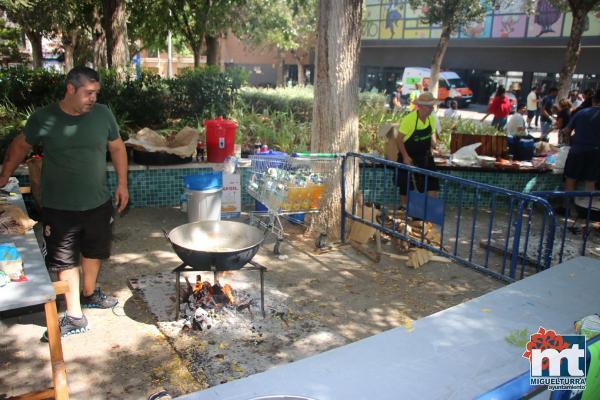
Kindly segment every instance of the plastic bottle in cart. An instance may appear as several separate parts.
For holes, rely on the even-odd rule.
[[[262,145],[260,138],[257,138],[257,139],[254,145],[254,153],[256,154],[260,153]]]

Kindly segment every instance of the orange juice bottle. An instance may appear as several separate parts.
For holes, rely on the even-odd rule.
[[[321,199],[325,191],[325,186],[322,184],[317,184],[315,185],[311,185],[311,189],[310,208],[313,209],[318,209],[320,204]]]

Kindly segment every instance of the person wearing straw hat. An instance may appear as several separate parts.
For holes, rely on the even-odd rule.
[[[431,170],[435,170],[435,165],[432,150],[436,144],[436,125],[434,116],[432,114],[434,107],[438,102],[430,92],[424,92],[417,97],[413,103],[416,110],[406,115],[401,121],[397,138],[397,143],[399,151],[398,158],[398,162],[409,165]],[[406,203],[406,195],[408,187],[412,190],[415,183],[420,192],[426,191],[431,195],[435,196],[439,188],[438,178],[428,177],[426,189],[424,175],[420,174],[410,174],[406,171],[399,171],[396,181],[399,187],[403,202]],[[409,178],[412,181],[408,183]]]

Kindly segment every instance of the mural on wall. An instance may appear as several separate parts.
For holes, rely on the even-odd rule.
[[[596,12],[593,12],[587,15],[584,28],[583,36],[600,36],[600,11]],[[571,28],[572,22],[572,13],[566,13],[564,19],[563,32],[569,33]]]
[[[491,36],[492,18],[487,16],[482,22],[473,22],[463,27],[460,31],[459,38],[468,38],[472,39],[477,38],[488,38]]]
[[[413,8],[407,4],[405,8],[404,21],[405,21],[404,30],[404,39],[429,39],[431,35],[431,27],[427,24],[422,21],[424,12],[426,10],[425,6],[417,9]],[[437,36],[439,37],[439,33]]]
[[[564,14],[552,6],[549,0],[539,0],[536,5],[535,15],[528,15],[523,12],[525,0],[512,0],[508,5],[498,9],[489,10],[482,22],[474,22],[462,27],[452,35],[453,38],[468,39],[483,39],[488,38],[501,39],[524,38],[569,37],[572,19],[570,13]],[[366,0],[366,11],[364,15],[362,31],[364,40],[438,39],[442,31],[439,26],[430,26],[422,22],[423,10],[411,8],[406,0]],[[584,36],[600,36],[600,12],[594,12],[587,16]]]
[[[563,14],[551,5],[547,0],[539,0],[536,6],[535,16],[530,16],[528,37],[556,37],[561,35]]]
[[[385,29],[390,30],[390,36],[393,37],[395,36],[396,32],[401,30],[401,26],[398,26],[398,22],[403,19],[403,5],[400,0],[395,1],[390,1],[386,8],[385,19]]]
[[[363,39],[378,39],[379,37],[380,13],[380,7],[378,3],[377,5],[373,6],[367,6],[365,12],[363,19],[362,28],[362,32],[361,34]]]

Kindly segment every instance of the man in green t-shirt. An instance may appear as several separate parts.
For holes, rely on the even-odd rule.
[[[57,272],[59,280],[68,282],[69,290],[65,295],[67,311],[60,322],[62,336],[84,332],[87,328],[87,320],[82,311],[82,307],[95,308],[111,308],[117,304],[117,299],[102,292],[96,283],[102,260],[110,257],[111,229],[110,225],[113,212],[113,203],[106,181],[106,152],[108,148],[117,177],[117,187],[114,194],[114,202],[119,213],[126,207],[128,200],[126,151],[115,119],[108,107],[95,103],[100,87],[100,80],[97,72],[87,67],[75,67],[67,74],[65,95],[61,101],[36,110],[29,118],[22,134],[16,137],[10,145],[0,175],[0,187],[5,186],[15,169],[24,159],[34,146],[43,145],[43,162],[41,184],[41,197],[43,234],[45,245],[45,263],[50,272]],[[79,265],[83,272],[83,288],[80,296],[80,286]]]

